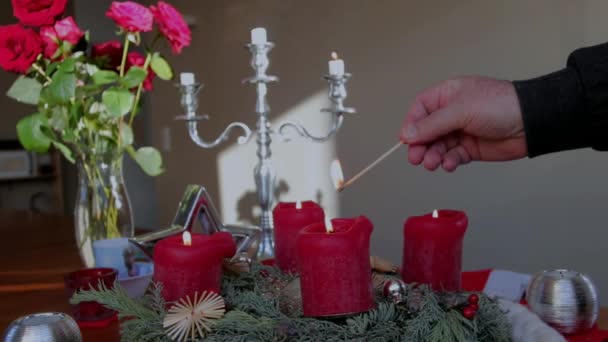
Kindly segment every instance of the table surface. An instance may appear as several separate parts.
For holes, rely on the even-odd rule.
[[[63,274],[82,268],[75,241],[72,219],[68,217],[43,214],[35,214],[25,211],[11,211],[0,209],[0,231],[2,235],[0,242],[0,329],[4,330],[10,322],[20,316],[35,312],[58,311],[69,313],[68,298],[63,286]],[[119,341],[118,324],[114,323],[105,328],[91,328],[82,330],[84,342],[107,341]],[[600,311],[599,327],[608,330],[608,309],[604,308]]]

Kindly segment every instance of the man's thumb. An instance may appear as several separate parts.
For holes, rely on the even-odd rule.
[[[406,143],[411,144],[423,144],[428,143],[452,132],[462,128],[462,117],[455,111],[449,107],[444,107],[415,122],[411,122],[403,128],[401,135],[402,140]]]

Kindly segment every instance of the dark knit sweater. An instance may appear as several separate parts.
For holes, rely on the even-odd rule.
[[[518,96],[522,112],[528,148],[528,155],[532,157],[553,152],[587,147],[591,147],[598,150],[608,150],[608,43],[600,45],[578,49],[569,56],[567,63],[567,67],[559,71],[534,79],[513,82]]]

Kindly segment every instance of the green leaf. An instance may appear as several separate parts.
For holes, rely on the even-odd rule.
[[[76,60],[75,58],[67,58],[59,65],[58,70],[64,73],[70,73],[74,72],[75,68]]]
[[[164,80],[169,80],[173,78],[173,73],[171,68],[168,62],[161,56],[157,53],[155,53],[152,58],[151,63],[151,67],[152,69],[158,77]]]
[[[142,68],[134,66],[129,69],[124,77],[121,81],[122,85],[123,85],[127,88],[134,88],[138,86],[146,79],[147,75],[147,71]]]
[[[72,152],[67,146],[59,142],[55,141],[53,141],[53,146],[59,150],[64,156],[67,160],[73,163],[75,162]]]
[[[47,119],[42,113],[36,113],[22,118],[17,124],[17,132],[19,140],[26,150],[38,152],[46,152],[51,144],[51,139],[42,132],[42,127],[47,126]]]
[[[60,106],[53,106],[51,109],[51,115],[49,123],[52,128],[57,131],[62,131],[68,127],[68,112],[66,107]]]
[[[115,82],[119,79],[119,75],[115,71],[105,70],[100,70],[93,74],[92,79],[93,77],[93,82],[98,85],[103,85]]]
[[[35,105],[39,102],[42,85],[38,81],[34,79],[21,76],[15,81],[7,92],[7,96],[8,96],[18,101],[23,103]]]
[[[119,128],[119,132],[121,141],[123,146],[128,146],[133,144],[134,140],[134,135],[132,129],[127,123],[123,122],[121,122]]]
[[[96,66],[96,65],[88,63],[87,62],[84,66],[84,68],[86,71],[88,75],[92,76],[99,71],[99,67]]]
[[[151,176],[158,176],[164,171],[162,167],[162,159],[161,155],[159,151],[152,147],[142,147],[135,151],[131,146],[127,147],[127,151],[130,155],[139,165],[145,173]]]
[[[114,87],[108,89],[103,92],[102,97],[102,102],[105,106],[107,111],[111,116],[118,117],[122,116],[128,113],[131,109],[134,101],[134,96],[129,90]]]
[[[60,69],[53,75],[51,84],[48,87],[48,93],[51,104],[60,104],[67,103],[75,95],[76,83],[77,79],[74,73],[65,73]]]

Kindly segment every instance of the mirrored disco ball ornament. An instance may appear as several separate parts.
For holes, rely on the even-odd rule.
[[[390,279],[385,282],[383,292],[385,297],[392,301],[396,304],[402,303],[406,298],[407,291],[407,287],[404,281],[400,279]]]
[[[563,334],[574,334],[581,333],[589,329],[597,322],[599,311],[599,302],[596,287],[588,276],[575,271],[558,269],[540,272],[534,276],[529,285],[526,297],[530,309],[544,321]]]
[[[67,314],[55,312],[37,313],[21,317],[12,322],[4,333],[3,342],[81,342],[82,338],[81,333],[76,322]]]

